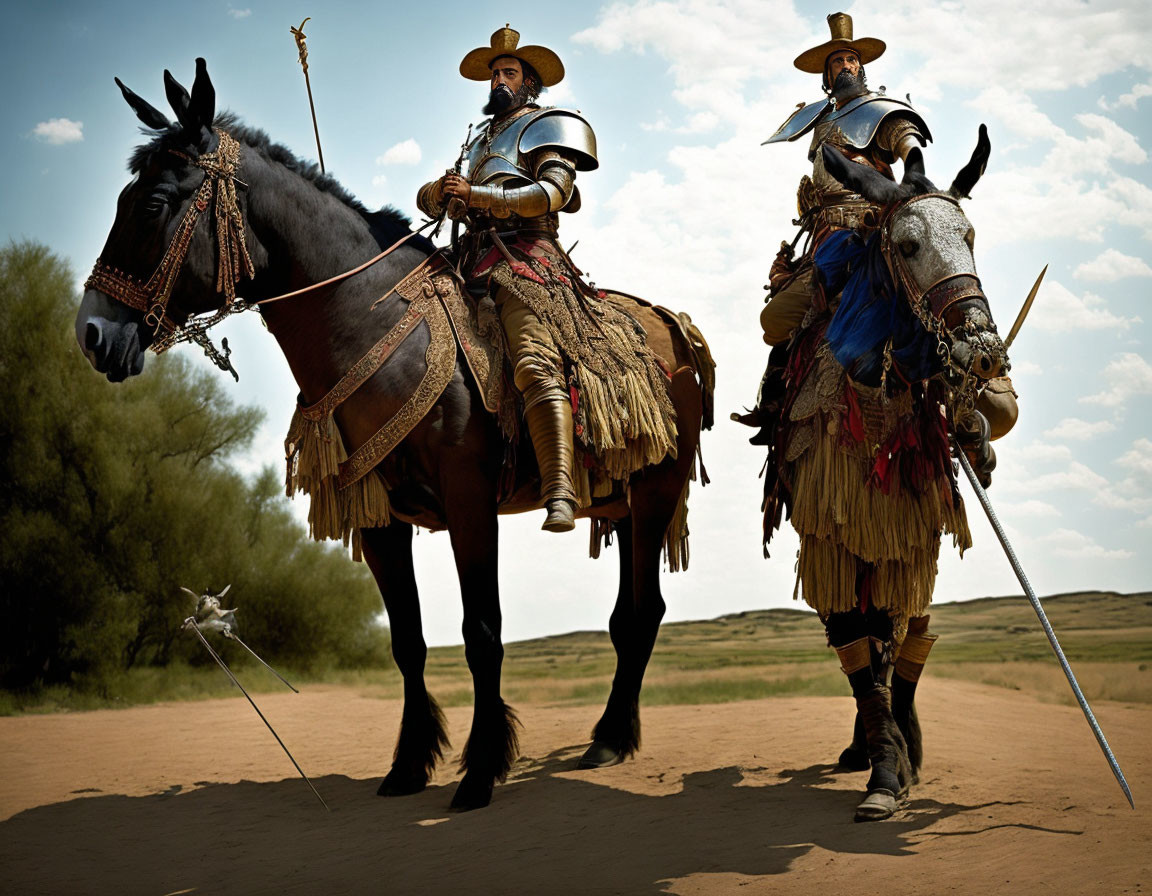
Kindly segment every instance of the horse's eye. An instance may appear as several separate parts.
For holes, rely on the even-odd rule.
[[[144,208],[145,212],[150,215],[160,215],[168,208],[169,204],[168,197],[161,195],[152,195],[146,202]]]
[[[906,240],[899,243],[899,249],[904,258],[908,258],[914,255],[920,248],[918,243],[913,240]]]

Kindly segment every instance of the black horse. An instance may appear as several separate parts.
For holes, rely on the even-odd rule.
[[[117,81],[128,103],[154,136],[131,156],[132,180],[119,196],[118,211],[97,267],[107,276],[89,281],[76,319],[77,340],[94,367],[114,383],[141,372],[159,319],[179,326],[191,316],[217,312],[225,301],[217,291],[251,263],[244,299],[249,303],[308,287],[355,268],[411,233],[408,221],[391,209],[370,214],[333,180],[230,116],[215,116],[215,94],[203,61],[199,59],[191,95],[165,71],[166,95],[178,119],[175,123]],[[458,354],[452,379],[432,408],[381,465],[390,489],[392,522],[360,531],[363,553],[380,588],[390,621],[393,656],[405,680],[403,717],[391,768],[378,789],[382,796],[422,791],[448,743],[441,711],[424,686],[425,646],[411,552],[412,524],[448,529],[461,585],[466,657],[475,684],[474,716],[460,764],[466,773],[451,802],[459,810],[485,806],[517,755],[517,719],[499,693],[503,653],[497,568],[498,498],[504,458],[504,438]],[[690,344],[665,331],[660,338],[673,345],[668,361],[678,432],[677,456],[634,475],[625,494],[599,502],[585,513],[616,529],[620,552],[620,587],[609,625],[618,664],[609,699],[580,765],[596,768],[620,762],[640,746],[638,695],[665,607],[659,584],[660,550],[693,468],[708,388],[696,379]],[[264,320],[284,352],[305,402],[317,402],[404,314],[408,304],[397,296],[373,306],[435,250],[430,241],[416,235],[364,272],[327,287],[260,307]],[[415,332],[357,392],[358,403],[337,408],[335,421],[348,443],[363,444],[375,430],[374,420],[356,411],[369,405],[389,416],[402,406],[412,383],[418,381],[430,335]],[[229,152],[237,154],[231,224],[188,230],[187,217],[204,208],[203,186]],[[158,266],[171,291],[163,308],[132,307],[92,283],[143,284]],[[167,270],[166,258],[185,243],[186,255],[178,271]],[[224,177],[215,199],[228,192]],[[224,276],[222,264],[238,264]]]

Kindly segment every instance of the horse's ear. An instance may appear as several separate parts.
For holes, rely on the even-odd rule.
[[[873,203],[883,206],[895,201],[901,197],[900,187],[870,166],[850,161],[838,150],[828,144],[823,144],[821,149],[825,170],[845,187],[863,196]]]
[[[904,161],[904,174],[901,182],[907,182],[909,179],[909,175],[925,176],[925,165],[922,150],[918,147],[912,147],[909,151]]]
[[[190,134],[197,134],[200,128],[199,123],[195,121],[190,110],[191,99],[186,89],[174,79],[169,70],[164,69],[164,80],[166,96],[182,127]]]
[[[986,125],[982,123],[979,127],[979,134],[977,146],[968,162],[957,175],[948,192],[957,199],[970,198],[969,194],[984,172],[990,155],[990,142],[988,138]]]
[[[196,58],[196,74],[191,94],[190,109],[192,115],[203,127],[211,129],[215,113],[215,91],[207,72],[205,60],[201,58]]]
[[[119,78],[114,78],[115,82],[120,89],[126,101],[134,111],[139,120],[148,127],[157,130],[167,129],[171,124],[167,117],[124,85]]]

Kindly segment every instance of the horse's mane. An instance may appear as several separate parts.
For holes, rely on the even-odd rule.
[[[311,183],[319,190],[333,196],[364,219],[382,245],[390,244],[406,235],[411,227],[411,219],[392,206],[387,205],[376,211],[370,211],[334,177],[322,172],[317,163],[304,161],[282,144],[273,142],[264,130],[243,124],[235,113],[224,112],[217,115],[213,122],[214,128],[225,130],[237,141],[253,149]],[[159,130],[142,128],[142,132],[153,137],[149,142],[136,147],[129,159],[128,168],[133,175],[139,174],[159,153],[181,146],[187,139],[180,125],[174,123],[170,128]],[[423,237],[416,237],[412,242],[424,242]],[[429,242],[428,251],[433,248]]]

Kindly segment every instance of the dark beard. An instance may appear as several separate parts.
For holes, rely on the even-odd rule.
[[[486,104],[481,113],[498,117],[511,109],[515,99],[513,92],[506,85],[500,85],[491,90]]]
[[[831,90],[831,95],[838,101],[850,99],[863,94],[867,91],[866,79],[862,67],[859,74],[854,76],[849,70],[845,69],[838,74]]]
[[[526,80],[519,90],[514,93],[505,85],[499,85],[490,92],[487,104],[482,108],[482,113],[488,115],[499,118],[532,101],[536,97],[531,91],[531,85]]]

